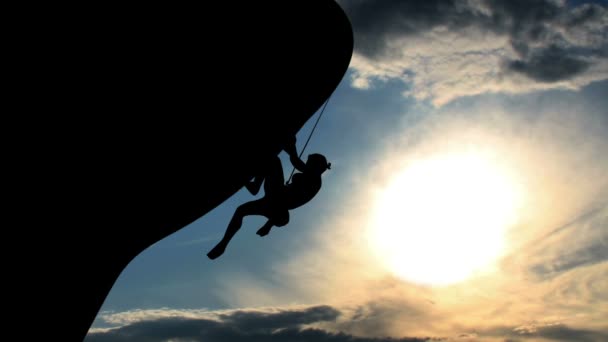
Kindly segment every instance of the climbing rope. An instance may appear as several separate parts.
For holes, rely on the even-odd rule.
[[[300,160],[302,156],[318,124],[331,97],[331,94],[326,101],[312,129],[302,150],[299,155]],[[288,184],[290,183],[292,178],[295,171],[295,167],[293,167],[292,171],[288,180],[286,183]]]

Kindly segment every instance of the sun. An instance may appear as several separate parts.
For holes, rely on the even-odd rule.
[[[435,156],[413,162],[393,177],[386,188],[382,190],[376,200],[368,231],[372,249],[382,263],[393,273],[404,280],[426,285],[446,285],[463,281],[494,262],[503,251],[505,231],[516,222],[521,203],[521,191],[513,178],[492,159],[478,152],[458,153]]]

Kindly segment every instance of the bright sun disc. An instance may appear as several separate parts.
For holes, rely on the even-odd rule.
[[[492,263],[502,252],[505,229],[515,223],[519,206],[519,192],[516,184],[488,159],[478,154],[454,154],[417,161],[396,175],[377,199],[369,231],[373,249],[388,269],[400,278],[417,283],[435,285],[445,285],[465,280],[475,272]]]

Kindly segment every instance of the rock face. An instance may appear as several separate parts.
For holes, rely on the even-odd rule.
[[[39,303],[71,313],[67,323],[56,322],[56,331],[67,341],[82,340],[116,279],[129,262],[146,248],[204,215],[238,191],[254,173],[261,155],[279,153],[286,137],[293,136],[320,107],[341,81],[349,65],[353,47],[352,27],[342,10],[334,1],[289,0],[271,3],[241,2],[214,4],[203,2],[198,5],[166,3],[117,6],[103,3],[58,12],[39,33],[34,43],[41,56],[32,58],[36,106],[48,113],[31,125],[29,134],[37,139],[37,147],[24,153],[36,175],[31,188],[30,210],[43,218],[44,226],[27,227],[38,235],[36,269],[50,270],[40,287]]]

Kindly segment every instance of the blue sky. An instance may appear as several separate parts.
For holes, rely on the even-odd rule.
[[[340,1],[354,25],[355,51],[350,69],[335,91],[305,153],[323,153],[333,165],[323,176],[322,191],[308,204],[291,212],[291,222],[262,238],[254,233],[265,221],[260,217],[248,217],[223,256],[212,262],[205,255],[218,241],[237,206],[254,198],[244,189],[203,217],[144,251],[124,270],[105,301],[87,341],[121,341],[129,337],[158,342],[181,338],[197,341],[271,339],[282,342],[308,339],[379,341],[391,337],[409,341],[429,336],[448,341],[563,340],[599,341],[608,338],[608,162],[608,53],[608,12],[605,6],[550,1],[510,2],[478,0],[460,8],[447,1],[431,1],[421,10],[417,2],[399,3],[359,1]],[[296,136],[300,151],[316,119],[315,115]],[[520,13],[545,13],[548,8],[556,13],[533,21]],[[292,170],[285,153],[281,153],[286,179]],[[490,24],[484,18],[493,14],[496,19]],[[444,277],[453,272],[461,272],[454,278]]]

